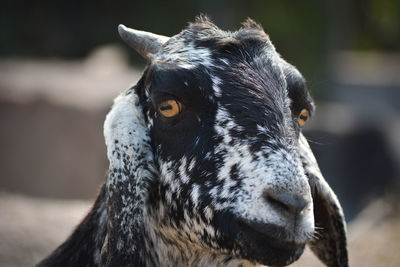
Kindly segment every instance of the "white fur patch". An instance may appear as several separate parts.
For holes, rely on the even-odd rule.
[[[237,201],[214,202],[216,210],[225,210],[230,209],[239,217],[254,221],[265,223],[271,223],[276,225],[285,226],[288,220],[273,209],[265,199],[263,195],[264,190],[271,188],[274,190],[284,190],[290,194],[305,195],[311,200],[311,191],[300,162],[293,158],[292,154],[284,149],[276,150],[272,151],[270,147],[264,147],[263,150],[256,153],[258,160],[254,160],[250,152],[249,145],[246,141],[240,139],[236,140],[230,135],[229,131],[237,127],[234,121],[225,109],[219,108],[217,112],[217,122],[214,128],[217,133],[223,137],[223,141],[217,147],[215,151],[217,155],[223,158],[223,163],[218,172],[217,179],[224,181],[222,191],[217,188],[211,189],[211,193],[215,199],[221,198],[225,198],[230,200],[234,199]],[[296,240],[300,242],[309,239],[309,233],[313,231],[313,219],[312,202],[309,203],[305,226],[305,232],[297,235]],[[237,167],[242,184],[239,190],[233,191],[231,189],[236,183],[231,179],[230,172],[235,164]],[[270,156],[266,159],[262,152],[265,152]],[[222,122],[224,126],[219,126]]]
[[[186,44],[181,41],[175,41],[174,37],[172,37],[167,45],[161,49],[161,51],[154,57],[154,62],[161,63],[170,63],[181,68],[186,69],[191,69],[195,68],[200,65],[207,67],[212,66],[211,52],[209,49],[202,47],[194,47],[193,43]]]

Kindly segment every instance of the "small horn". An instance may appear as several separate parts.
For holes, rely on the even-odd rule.
[[[118,31],[120,36],[128,45],[134,49],[141,55],[148,60],[150,60],[152,55],[156,54],[161,48],[164,43],[170,38],[165,36],[155,34],[148,32],[131,29],[121,24],[118,27]]]

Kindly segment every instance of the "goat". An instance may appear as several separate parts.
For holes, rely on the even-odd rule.
[[[315,108],[304,79],[297,69],[282,59],[260,25],[248,19],[237,32],[227,32],[220,29],[205,17],[199,17],[180,33],[171,38],[118,26],[121,38],[149,61],[138,83],[119,95],[105,120],[104,132],[110,166],[108,175],[93,208],[68,239],[37,266],[254,266],[259,264],[278,266],[288,265],[300,257],[306,245],[328,266],[347,266],[346,227],[343,213],[337,198],[322,176],[308,143],[300,130]]]

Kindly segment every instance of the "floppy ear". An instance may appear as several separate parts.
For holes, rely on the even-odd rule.
[[[134,86],[124,92],[114,100],[114,104],[105,121],[104,132],[107,149],[107,155],[110,163],[109,174],[105,183],[107,216],[107,232],[101,253],[101,266],[139,266],[144,265],[138,248],[143,247],[143,221],[146,211],[144,207],[148,196],[148,185],[154,178],[156,173],[148,128],[145,122],[143,110]]]
[[[304,167],[305,173],[308,178],[311,189],[314,207],[314,214],[316,230],[317,234],[309,243],[310,248],[319,259],[328,266],[348,266],[348,260],[346,240],[346,224],[341,206],[336,196],[322,175],[315,158],[310,148],[308,143],[303,134],[300,134],[299,142],[300,156]]]

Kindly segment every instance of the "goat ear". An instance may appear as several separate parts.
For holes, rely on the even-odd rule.
[[[346,224],[341,206],[336,196],[322,175],[315,158],[308,143],[303,134],[300,134],[299,143],[300,155],[306,175],[308,179],[311,189],[314,207],[314,214],[316,230],[315,237],[309,243],[310,248],[319,259],[328,266],[337,266],[339,267],[348,266],[348,260],[346,240]]]
[[[102,248],[101,257],[101,266],[136,266],[141,264],[138,248],[143,246],[142,234],[145,214],[144,206],[147,200],[148,188],[156,173],[148,128],[145,121],[141,103],[134,86],[117,97],[111,110],[107,115],[104,126],[104,132],[107,149],[107,155],[110,163],[108,176],[105,183],[107,216],[107,225],[106,238]]]

